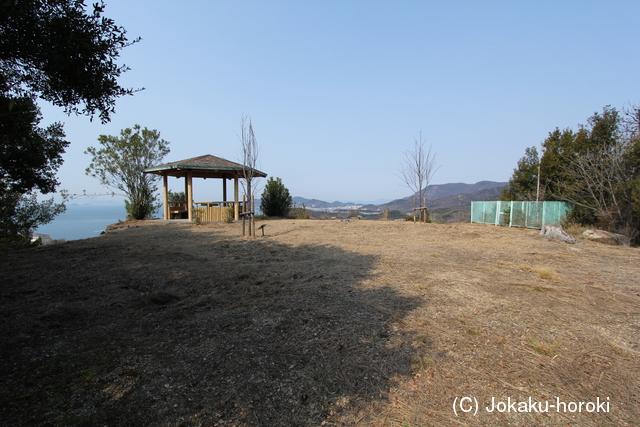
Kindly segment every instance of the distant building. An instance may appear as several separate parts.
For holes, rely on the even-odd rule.
[[[53,241],[50,236],[51,235],[37,233],[33,233],[31,241],[34,242],[38,239],[41,239],[42,244],[44,245],[53,243]]]

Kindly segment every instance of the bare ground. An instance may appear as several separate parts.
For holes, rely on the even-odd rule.
[[[537,237],[536,231],[467,224],[441,225],[375,221],[267,220],[266,235],[253,240],[240,237],[240,224],[211,223],[200,226],[153,221],[121,224],[118,229],[101,237],[6,254],[0,260],[0,357],[0,423],[7,425],[313,426],[318,425],[399,426],[640,426],[640,249],[606,246],[584,241],[571,245]],[[489,412],[493,399],[510,403],[526,401],[529,406],[506,406],[502,412]],[[569,405],[536,412],[531,402]],[[583,405],[598,400],[609,406]]]

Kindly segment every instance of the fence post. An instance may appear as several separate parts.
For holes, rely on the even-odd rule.
[[[509,227],[512,227],[512,220],[514,212],[513,205],[513,201],[510,201],[510,208],[509,223]]]

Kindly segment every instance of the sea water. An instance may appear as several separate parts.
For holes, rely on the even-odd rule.
[[[71,203],[67,204],[66,212],[56,217],[51,223],[43,225],[36,230],[36,233],[49,235],[53,240],[74,240],[94,237],[100,235],[108,225],[116,223],[120,220],[124,221],[127,215],[124,204],[124,201],[120,204],[83,204]]]

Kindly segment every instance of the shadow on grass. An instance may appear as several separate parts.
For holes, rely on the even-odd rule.
[[[176,227],[161,234],[146,227],[102,238],[12,254],[0,264],[7,277],[2,286],[1,354],[4,361],[0,373],[6,380],[0,391],[1,414],[4,420],[14,425],[52,424],[57,425],[318,425],[324,421],[362,420],[369,405],[384,400],[396,377],[410,375],[412,351],[390,326],[415,307],[413,301],[389,287],[371,285],[376,257],[321,245],[290,246],[265,239],[254,241],[225,238],[212,233],[191,233]],[[40,278],[28,272],[33,264],[47,270],[48,274]],[[142,244],[131,246],[131,237]]]

